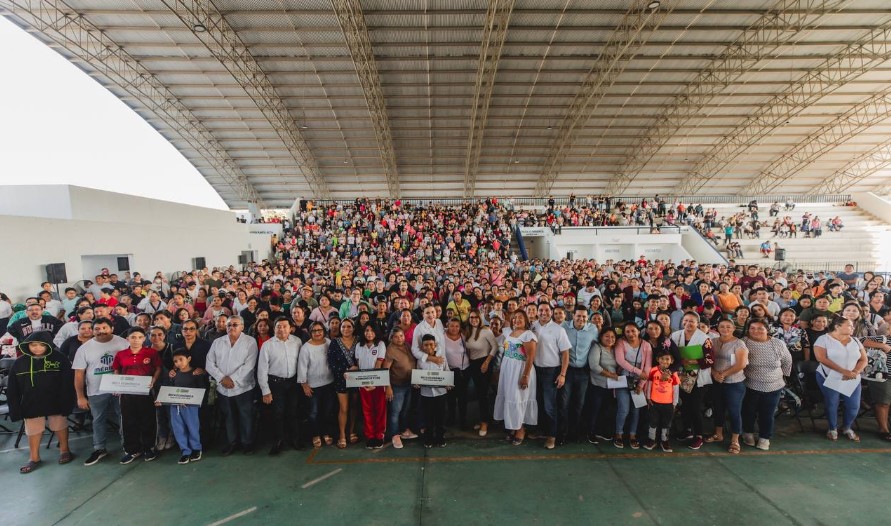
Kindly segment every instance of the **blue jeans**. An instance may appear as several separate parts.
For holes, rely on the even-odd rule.
[[[336,396],[333,383],[318,387],[312,389],[313,395],[307,399],[309,406],[308,417],[310,437],[333,435],[335,427],[333,421]]]
[[[764,439],[770,439],[773,433],[775,412],[783,390],[781,389],[771,392],[762,392],[746,388],[746,392],[743,404],[743,429],[745,433],[753,433],[756,417],[758,422],[758,437]]]
[[[830,430],[837,430],[838,410],[839,404],[842,403],[844,409],[842,430],[846,430],[850,429],[854,422],[859,411],[862,385],[858,385],[849,398],[836,391],[823,386],[825,379],[821,374],[816,374],[816,381],[824,397],[825,409]]]
[[[631,399],[631,389],[623,388],[625,389],[615,389],[617,408],[615,434],[618,436],[623,434],[626,426],[628,430],[628,434],[636,435],[639,421],[639,409],[635,407]],[[627,420],[630,414],[630,421]]]
[[[254,437],[254,412],[255,390],[253,390],[231,397],[222,395],[218,395],[217,402],[224,417],[228,444],[234,446],[240,444],[245,448],[253,447]]]
[[[388,418],[387,435],[391,437],[400,433],[405,427],[402,423],[406,421],[409,405],[409,397],[412,389],[411,385],[392,385],[393,399],[389,402],[388,413]]]
[[[119,435],[122,429],[121,422],[120,401],[119,397],[109,393],[89,396],[90,409],[93,419],[93,446],[94,450],[106,450],[107,440],[106,436],[108,427],[109,418],[118,427]]]
[[[558,390],[555,384],[557,378],[560,373],[560,366],[550,367],[543,367],[535,366],[539,392],[542,398],[544,413],[544,419],[541,419],[541,432],[548,437],[556,437],[558,429],[557,396]]]
[[[746,391],[744,382],[730,383],[719,383],[717,382],[713,384],[713,390],[714,396],[713,400],[714,420],[715,426],[723,428],[726,422],[725,417],[729,415],[731,433],[738,434],[742,433],[742,409],[743,401]]]
[[[173,405],[168,408],[169,421],[174,436],[181,450],[183,455],[189,455],[193,452],[202,450],[200,435],[199,406],[191,405]]]
[[[563,388],[558,391],[558,410],[559,432],[558,436],[561,440],[577,438],[580,427],[580,421],[589,382],[590,374],[588,368],[579,368],[569,367]]]

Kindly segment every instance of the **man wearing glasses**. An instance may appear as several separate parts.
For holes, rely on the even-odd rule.
[[[246,456],[254,453],[254,393],[256,386],[256,370],[258,354],[258,347],[255,339],[243,333],[244,323],[240,316],[231,316],[226,325],[227,335],[214,340],[207,357],[206,370],[217,383],[218,404],[225,420],[227,444],[222,451],[223,456],[231,455],[240,446]]]

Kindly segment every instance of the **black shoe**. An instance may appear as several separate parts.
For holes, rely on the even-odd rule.
[[[594,433],[588,435],[587,440],[590,444],[595,444],[595,445],[600,443],[600,441],[596,434],[592,434]]]
[[[143,453],[143,459],[145,462],[149,462],[155,460],[158,456],[158,455],[157,451],[153,449],[149,449]]]
[[[377,440],[374,440],[374,446],[373,444],[374,449],[382,449],[384,446],[384,441],[379,439],[375,439]]]
[[[374,449],[374,440],[367,440],[366,443],[365,448],[369,450]]]
[[[202,452],[201,450],[197,450],[192,452],[189,456],[191,462],[196,462],[201,460],[202,458]]]
[[[431,442],[426,442],[425,441],[424,446],[427,449],[429,449],[433,448],[434,444]]]
[[[282,444],[281,442],[277,442],[270,449],[268,454],[271,456],[275,456],[280,454],[282,449]]]
[[[190,463],[191,460],[190,455],[183,455],[178,459],[178,464],[182,465]]]
[[[94,450],[90,456],[85,460],[84,465],[87,466],[91,466],[97,463],[102,459],[108,455],[107,450],[103,449],[98,450]]]
[[[125,453],[125,454],[120,461],[120,464],[124,465],[132,463],[134,461],[141,456],[141,453],[136,452],[138,453]]]
[[[438,441],[436,445],[440,448],[445,448],[447,445],[446,441],[444,439],[439,441]]]
[[[253,455],[255,451],[254,446],[252,445],[247,445],[243,447],[243,454],[247,456]]]
[[[238,449],[236,445],[232,444],[230,444],[226,446],[221,450],[221,454],[224,458],[231,455]]]

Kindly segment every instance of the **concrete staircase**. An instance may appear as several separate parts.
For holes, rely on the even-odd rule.
[[[797,238],[774,237],[770,229],[774,218],[768,218],[770,203],[761,203],[759,219],[768,221],[768,226],[761,229],[761,239],[749,239],[744,235],[739,241],[745,257],[736,259],[737,263],[750,263],[763,265],[767,260],[759,253],[759,246],[765,239],[779,243],[781,247],[786,249],[785,266],[810,270],[841,270],[846,263],[854,264],[857,271],[876,270],[891,270],[891,226],[861,209],[837,204],[798,204],[793,211],[786,213],[781,208],[780,219],[789,214],[795,224],[800,225],[802,215],[807,212],[820,217],[825,225],[828,220],[837,216],[841,218],[845,226],[841,232],[831,232],[824,225],[822,237],[818,238],[806,238],[800,231]],[[744,209],[738,205],[714,205],[719,217],[728,217]],[[723,248],[723,231],[715,233],[721,238]],[[781,262],[774,262],[771,255],[771,265]]]

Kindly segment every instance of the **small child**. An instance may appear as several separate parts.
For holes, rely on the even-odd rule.
[[[40,443],[48,420],[49,429],[57,434],[60,449],[59,464],[67,464],[74,458],[69,449],[68,438],[68,423],[66,418],[74,404],[74,385],[71,365],[66,356],[53,348],[51,332],[39,331],[33,333],[17,347],[22,355],[17,358],[9,372],[9,381],[6,396],[9,407],[9,414],[12,421],[24,420],[24,428],[28,438],[30,457],[29,462],[20,468],[20,474],[32,473],[40,464]]]
[[[450,388],[430,386],[420,386],[421,404],[426,423],[426,428],[423,435],[425,448],[431,448],[435,445],[439,447],[445,447],[446,443],[444,439],[444,423],[446,404],[446,399],[445,395]],[[421,340],[421,350],[430,357],[437,356],[437,346],[435,337],[431,334],[424,334]],[[418,368],[426,370],[447,371],[448,365],[444,356],[440,356],[442,362],[437,364],[430,360],[417,361]]]
[[[177,464],[185,464],[200,461],[202,457],[202,448],[200,437],[199,405],[179,404],[169,405],[170,423],[175,438],[183,454]],[[204,376],[194,374],[195,369],[191,365],[191,355],[185,348],[179,348],[173,352],[172,356],[175,374],[169,381],[170,386],[185,388],[206,388]],[[161,402],[155,402],[156,406],[161,407]]]
[[[359,390],[364,419],[363,429],[367,440],[366,449],[379,449],[383,447],[386,428],[387,403],[385,386],[367,386]],[[356,347],[355,356],[361,370],[380,369],[384,363],[386,348],[372,325],[368,324],[364,328],[361,341]]]
[[[669,453],[673,451],[669,442],[668,437],[674,410],[679,398],[679,388],[680,380],[676,372],[670,370],[673,359],[670,353],[661,353],[657,358],[657,366],[651,369],[648,376],[647,398],[649,403],[649,423],[648,438],[644,444],[644,449],[653,450],[656,445],[656,430],[661,428],[661,438],[660,445],[663,452]]]
[[[125,453],[120,462],[122,464],[129,464],[141,456],[146,462],[154,460],[158,455],[155,449],[156,437],[156,417],[154,403],[150,394],[122,394],[120,398],[122,429]],[[157,384],[161,371],[161,361],[157,351],[153,348],[144,346],[146,338],[145,331],[139,327],[133,327],[126,333],[130,347],[118,352],[113,359],[112,368],[116,374],[135,376],[151,376],[150,388]]]

